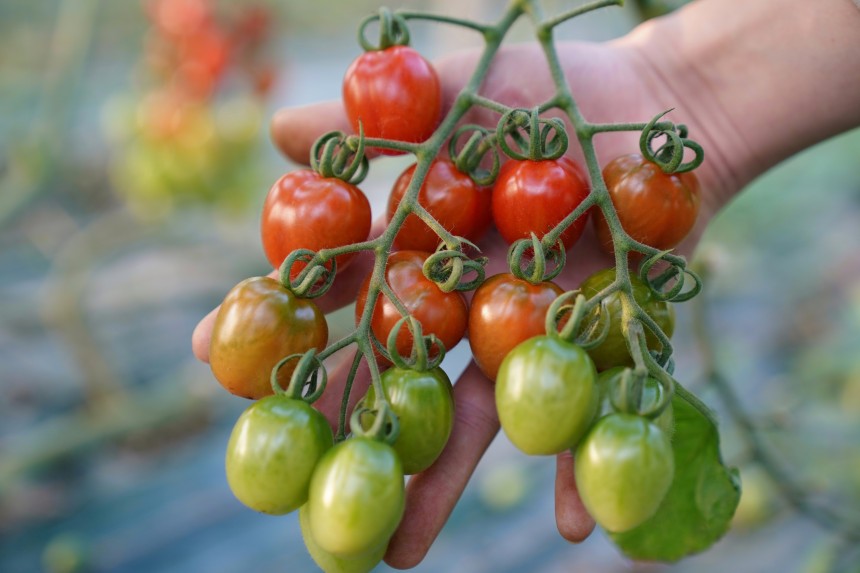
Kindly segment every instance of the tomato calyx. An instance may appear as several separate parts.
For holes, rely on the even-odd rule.
[[[532,231],[530,239],[519,239],[510,245],[507,255],[507,263],[511,273],[517,278],[527,281],[533,284],[554,280],[563,270],[566,260],[566,254],[565,247],[559,238],[548,250]]]
[[[490,260],[486,257],[480,257],[472,258],[462,251],[464,244],[477,252],[481,251],[474,243],[462,237],[454,237],[458,244],[456,249],[446,248],[444,244],[426,259],[421,270],[425,277],[436,284],[443,292],[462,291],[471,291],[478,287],[485,279],[485,266]],[[470,280],[464,281],[463,276],[473,271],[476,275]]]
[[[669,257],[669,251],[661,251],[641,263],[639,271],[639,277],[648,287],[655,298],[662,301],[677,302],[684,302],[696,296],[702,290],[702,282],[698,274],[688,268],[684,259],[679,257]],[[655,277],[651,278],[651,271],[659,261],[665,261],[669,266]],[[686,277],[690,277],[694,283],[691,288],[684,290],[686,283]]]
[[[460,127],[449,140],[449,155],[458,170],[469,175],[472,180],[478,185],[490,185],[495,181],[500,169],[501,161],[497,146],[495,133],[481,126],[473,124],[467,124]],[[492,163],[489,169],[481,167],[488,153],[492,154]],[[464,135],[471,133],[458,151],[458,144]]]
[[[359,134],[351,137],[340,131],[328,132],[317,139],[312,146],[310,154],[310,162],[311,168],[322,176],[328,178],[333,177],[354,185],[360,184],[365,178],[369,170],[369,162],[365,153],[365,139],[363,127],[359,124]]]
[[[421,371],[425,371],[438,367],[444,358],[446,350],[443,344],[435,334],[423,335],[421,324],[415,317],[410,314],[402,317],[392,328],[386,342],[386,349],[388,353],[388,357],[397,368]],[[404,357],[398,350],[398,338],[403,325],[407,325],[412,334],[412,347],[409,357]],[[435,348],[436,353],[432,352]]]
[[[685,173],[697,168],[704,161],[704,152],[702,146],[687,137],[687,127],[682,124],[676,125],[670,123],[668,129],[658,124],[661,118],[673,110],[669,109],[656,115],[642,130],[639,142],[640,151],[645,159],[658,165],[663,172],[667,174]],[[691,149],[696,156],[690,161],[683,162],[684,154],[686,148]],[[661,136],[665,136],[667,140],[657,149],[653,149],[654,140]]]
[[[284,260],[279,269],[279,280],[282,286],[300,298],[316,298],[325,294],[333,284],[337,270],[337,265],[334,253],[326,256],[308,249],[297,249],[289,254]],[[303,265],[302,270],[292,279],[293,267],[297,264]],[[335,249],[326,249],[327,252]]]
[[[393,12],[386,7],[381,7],[378,13],[366,17],[359,26],[358,35],[359,43],[365,51],[377,51],[384,50],[393,46],[408,46],[410,42],[410,34],[405,18],[401,15]],[[377,44],[373,44],[366,38],[365,31],[369,24],[379,21],[379,39]]]
[[[531,110],[520,108],[511,109],[501,117],[497,125],[496,138],[498,145],[506,155],[515,160],[529,160],[533,161],[552,160],[561,158],[568,149],[569,139],[563,121],[557,118],[546,118],[540,116],[540,107],[537,106]]]
[[[374,405],[367,405],[361,402],[355,407],[350,418],[350,425],[353,436],[366,438],[392,445],[396,442],[400,432],[400,425],[398,417],[384,396],[384,392],[377,391]],[[372,423],[368,425],[363,423],[363,418],[369,415],[372,419]],[[381,391],[381,382],[379,382],[380,387]]]
[[[610,325],[608,312],[592,312],[599,305],[604,307],[604,301],[596,296],[589,301],[579,289],[563,293],[553,301],[546,313],[545,329],[548,335],[556,337],[580,347],[587,351],[603,343],[608,336]]]
[[[662,415],[665,410],[670,407],[674,389],[674,382],[670,376],[652,376],[645,368],[622,368],[615,372],[611,373],[606,381],[608,401],[616,412],[637,415],[648,419],[653,422]],[[649,387],[645,384],[649,378],[657,383],[656,387]]]
[[[327,384],[327,371],[317,354],[316,349],[311,349],[302,354],[291,354],[281,359],[272,369],[270,380],[274,393],[311,404],[321,397]],[[278,376],[280,369],[294,360],[298,361],[291,375],[289,383],[285,390],[280,384]]]

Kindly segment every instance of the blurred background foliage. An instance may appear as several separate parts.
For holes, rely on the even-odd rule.
[[[223,394],[207,369],[190,358],[189,339],[195,323],[241,278],[267,271],[257,236],[257,217],[268,185],[289,167],[268,142],[266,123],[277,107],[337,96],[343,71],[358,51],[353,35],[357,20],[381,5],[377,0],[218,2],[203,1],[3,0],[0,4],[0,295],[0,572],[314,571],[302,545],[295,516],[275,518],[253,514],[233,499],[223,476],[223,453],[229,431],[246,402]],[[727,461],[740,466],[745,488],[734,530],[711,551],[673,566],[632,564],[619,557],[600,532],[580,546],[569,546],[554,532],[551,460],[523,458],[501,438],[495,441],[441,537],[417,571],[470,573],[591,571],[800,572],[860,571],[856,525],[860,492],[860,134],[857,130],[796,156],[751,185],[709,228],[695,261],[709,278],[703,297],[679,308],[677,374],[721,413]],[[678,2],[640,1],[619,10],[605,10],[563,28],[562,38],[608,39]],[[488,20],[500,9],[493,1],[413,0],[399,4]],[[470,34],[421,26],[414,31],[417,45],[430,56],[476,42]],[[738,396],[759,441],[771,451],[765,465],[732,407],[726,409],[725,387],[709,383],[711,362]],[[390,183],[403,166],[402,157],[379,160],[365,186],[378,214]],[[348,328],[348,311],[336,319],[334,330]],[[546,0],[546,11],[555,11],[566,1]],[[773,479],[774,460],[787,488]],[[527,38],[528,29],[516,29],[514,38]],[[460,347],[451,362],[464,361]]]

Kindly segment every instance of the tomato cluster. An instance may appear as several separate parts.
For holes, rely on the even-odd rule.
[[[566,294],[546,267],[548,252],[564,265],[564,253],[577,243],[590,217],[604,237],[604,213],[594,200],[586,172],[557,145],[553,148],[534,111],[529,155],[505,151],[509,160],[487,175],[485,163],[450,144],[448,157],[423,155],[394,182],[386,212],[390,232],[370,239],[370,203],[359,188],[365,143],[387,153],[422,148],[437,138],[442,98],[434,67],[410,47],[384,41],[351,64],[343,83],[344,104],[355,134],[340,134],[312,152],[311,168],[287,173],[270,190],[262,210],[262,247],[280,279],[254,278],[239,284],[228,294],[215,320],[210,350],[213,374],[232,393],[257,400],[238,420],[227,448],[227,476],[236,498],[257,511],[280,514],[298,510],[303,537],[314,560],[327,572],[367,572],[381,559],[405,509],[404,476],[425,471],[440,457],[452,432],[455,406],[452,384],[440,364],[443,354],[467,336],[476,365],[495,386],[495,400],[502,428],[515,447],[532,456],[576,451],[575,483],[588,510],[608,531],[621,532],[638,526],[656,512],[673,480],[671,377],[652,365],[664,366],[674,325],[674,312],[659,284],[667,282],[644,269],[642,278],[610,268],[593,274]],[[690,230],[698,201],[698,185],[692,175],[665,175],[658,164],[633,156],[611,161],[604,176],[622,229],[630,239],[654,249],[669,249]],[[368,365],[373,383],[347,418],[348,396],[343,396],[336,439],[324,416],[308,404],[325,391],[324,358],[353,342]],[[328,348],[326,320],[310,297],[324,294],[360,249],[374,253],[375,265],[357,291],[354,334]],[[510,245],[509,272],[484,279],[482,264],[471,258],[490,226]],[[483,132],[465,148],[493,147],[499,138],[518,138],[501,126],[497,133]],[[677,218],[682,229],[659,233],[653,229]],[[462,275],[473,270],[479,277],[470,282]],[[460,291],[475,290],[470,303]]]
[[[214,0],[142,0],[149,23],[140,70],[128,92],[112,98],[106,115],[108,135],[114,140],[111,173],[114,186],[137,214],[150,219],[167,216],[174,208],[201,204],[214,205],[232,213],[250,203],[246,188],[253,187],[257,177],[259,133],[266,99],[275,81],[274,67],[266,52],[273,15],[266,6],[249,3],[227,9]]]

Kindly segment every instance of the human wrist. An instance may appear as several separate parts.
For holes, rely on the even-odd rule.
[[[706,161],[700,170],[707,181],[715,211],[754,178],[798,151],[860,124],[860,73],[860,12],[851,0],[824,0],[814,3],[803,0],[701,0],[672,15],[643,24],[618,43],[638,61],[637,72],[641,73],[653,96],[659,103],[676,109],[676,117],[688,124],[692,135],[706,147]]]

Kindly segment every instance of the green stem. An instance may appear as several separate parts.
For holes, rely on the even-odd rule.
[[[346,437],[345,435],[346,427],[346,417],[348,409],[350,396],[355,377],[359,368],[363,354],[360,350],[356,350],[345,384],[342,399],[338,422],[338,427],[336,437],[337,442],[343,441]]]
[[[403,11],[399,10],[395,13],[408,20],[423,20],[442,23],[449,24],[471,29],[485,35],[494,28],[490,26],[459,18],[443,15],[413,11]]]
[[[624,123],[602,124],[590,124],[585,128],[592,136],[600,133],[634,131],[640,132],[648,126],[648,123],[638,122],[640,123]],[[656,129],[667,130],[672,129],[673,125],[671,122],[661,122],[652,126]]]
[[[365,307],[359,319],[355,332],[356,342],[361,352],[366,358],[371,371],[371,379],[379,399],[385,400],[371,341],[371,319],[380,293],[384,291],[401,313],[408,314],[408,311],[385,283],[385,270],[395,237],[409,214],[418,209],[418,194],[432,162],[448,139],[454,132],[458,123],[470,108],[474,98],[504,37],[522,13],[518,2],[514,2],[494,27],[481,28],[486,41],[486,46],[471,78],[433,135],[420,145],[369,138],[364,142],[368,146],[414,153],[418,161],[409,186],[385,231],[376,240],[365,243],[362,248],[372,249],[375,254],[374,266],[370,277]],[[441,17],[450,23],[456,23],[460,21]],[[420,15],[426,19],[430,19],[430,15]],[[434,219],[436,227],[442,226]]]
[[[621,6],[624,0],[599,0],[578,7],[567,12],[563,13],[543,22],[537,26],[537,31],[539,35],[543,32],[551,30],[555,27],[569,20],[589,12],[602,8],[612,6]]]
[[[480,95],[476,93],[467,94],[471,105],[481,107],[498,113],[502,115],[510,112],[513,108]]]

